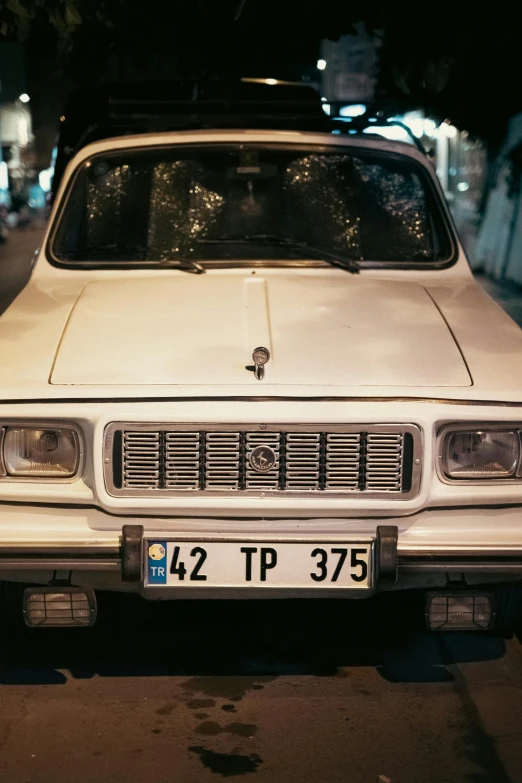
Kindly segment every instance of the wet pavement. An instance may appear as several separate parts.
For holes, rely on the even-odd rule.
[[[40,631],[14,647],[0,638],[0,777],[1,783],[79,783],[102,780],[117,783],[201,783],[228,778],[257,781],[328,783],[482,783],[522,783],[522,647],[519,640],[476,634],[430,634],[422,628],[423,600],[415,595],[385,595],[370,601],[280,601],[148,603],[138,597],[101,594],[99,623],[92,629],[73,631]],[[28,276],[32,252],[41,234],[30,230],[13,236],[0,251],[0,311],[13,298]],[[503,294],[515,314],[516,291]]]
[[[5,646],[0,652],[0,780],[10,783],[54,781],[93,781],[136,782],[213,781],[227,777],[265,781],[355,782],[434,783],[522,781],[522,649],[518,640],[478,634],[428,634],[422,627],[422,601],[415,596],[383,596],[372,601],[188,602],[152,605],[137,597],[105,594],[101,598],[99,626],[79,631],[40,631],[28,640],[26,651]]]

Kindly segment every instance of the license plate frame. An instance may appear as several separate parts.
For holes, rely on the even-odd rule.
[[[268,539],[258,540],[230,539],[221,541],[167,536],[144,538],[144,588],[167,588],[228,589],[256,589],[267,591],[271,589],[308,590],[370,590],[375,586],[376,540],[362,537],[356,539],[280,541]]]

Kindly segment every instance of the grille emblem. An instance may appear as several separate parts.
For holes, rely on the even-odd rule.
[[[249,461],[253,470],[259,473],[266,473],[273,469],[276,463],[277,459],[275,452],[269,446],[261,445],[253,449],[249,456]]]

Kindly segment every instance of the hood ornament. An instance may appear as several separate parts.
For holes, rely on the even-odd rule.
[[[263,380],[265,371],[264,367],[270,358],[270,353],[268,349],[264,347],[258,347],[253,351],[252,358],[254,362],[254,366],[247,366],[246,370],[253,371],[257,380]]]

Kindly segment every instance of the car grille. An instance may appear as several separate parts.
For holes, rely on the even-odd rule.
[[[348,493],[361,496],[386,494],[402,498],[411,496],[420,468],[420,431],[414,425],[333,425],[328,427],[280,426],[268,429],[201,425],[164,425],[122,423],[110,425],[107,430],[104,462],[107,490],[114,495],[177,495],[181,493],[307,493]],[[252,454],[259,447],[268,447],[275,463],[265,472],[259,472],[251,460]]]

